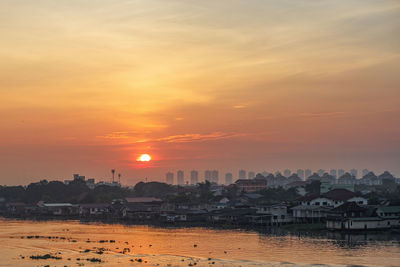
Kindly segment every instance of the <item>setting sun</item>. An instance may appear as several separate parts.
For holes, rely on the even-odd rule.
[[[143,162],[147,162],[151,160],[151,156],[148,154],[143,154],[139,156],[137,160]]]

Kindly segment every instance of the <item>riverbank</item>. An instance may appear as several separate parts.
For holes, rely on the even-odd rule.
[[[212,222],[173,222],[151,221],[144,221],[109,218],[72,217],[54,216],[42,216],[22,217],[0,216],[0,218],[25,221],[51,221],[72,222],[77,221],[83,224],[98,223],[108,225],[141,226],[156,227],[170,229],[197,228],[202,228],[216,230],[231,230],[252,231],[264,234],[283,235],[291,234],[298,235],[326,236],[331,233],[346,234],[371,234],[384,235],[391,234],[400,235],[399,229],[369,230],[347,231],[349,230],[336,230],[334,231],[326,229],[326,225],[323,223],[307,224],[287,224],[276,226],[270,226],[250,224],[210,223]]]

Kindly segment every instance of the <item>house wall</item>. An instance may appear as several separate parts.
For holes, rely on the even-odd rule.
[[[349,202],[355,202],[360,205],[367,205],[368,203],[367,199],[366,199],[362,197],[354,197],[346,201]]]
[[[324,198],[320,197],[322,198],[317,198],[310,201],[303,201],[302,200],[301,205],[306,206],[314,205],[319,206],[330,206],[337,207],[345,203],[343,202],[345,201],[337,200],[333,200],[326,198]],[[355,202],[358,204],[363,205],[367,205],[368,203],[367,199],[366,199],[362,197],[353,197],[346,201],[349,202]]]
[[[316,205],[317,206],[334,206],[334,201],[326,198],[316,198],[310,201],[303,201],[301,204],[304,206]]]
[[[262,206],[258,208],[257,209],[257,214],[267,214],[271,215],[271,223],[285,223],[290,222],[294,219],[287,213],[287,207],[283,205],[278,205],[274,206]]]
[[[326,225],[327,229],[333,229],[331,230],[338,229],[336,230],[342,229],[342,223],[341,221],[337,221],[327,220]]]
[[[391,227],[387,220],[377,221],[354,221],[350,219],[345,222],[345,229],[355,230],[372,229],[384,229],[389,228]]]
[[[374,221],[366,220],[364,221],[348,219],[344,221],[331,220],[327,220],[326,224],[327,228],[327,229],[338,230],[342,229],[351,230],[363,230],[382,229],[387,229],[392,227],[392,223],[387,220],[378,220]]]

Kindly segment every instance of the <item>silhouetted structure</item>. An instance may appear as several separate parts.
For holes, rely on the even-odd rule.
[[[193,186],[194,185],[198,183],[198,171],[194,170],[192,170],[190,176],[190,182]]]

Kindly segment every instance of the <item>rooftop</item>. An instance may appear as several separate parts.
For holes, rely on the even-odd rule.
[[[162,202],[162,200],[158,198],[150,197],[129,197],[124,199],[129,203],[145,203],[158,202]]]

